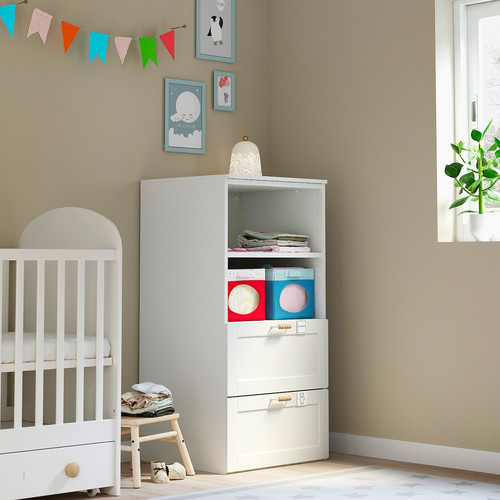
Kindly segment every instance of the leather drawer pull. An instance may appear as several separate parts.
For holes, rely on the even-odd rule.
[[[281,323],[279,324],[270,326],[269,334],[272,335],[281,334],[286,333],[286,331],[292,328],[292,325],[288,323]]]
[[[277,396],[270,399],[268,408],[271,410],[277,410],[285,408],[288,402],[293,400],[291,395],[280,395],[282,396]]]

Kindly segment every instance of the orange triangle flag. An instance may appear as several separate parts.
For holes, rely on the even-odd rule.
[[[62,21],[62,31],[64,44],[64,48],[65,54],[73,41],[80,28],[78,27]]]
[[[176,31],[172,30],[168,32],[161,35],[160,34],[160,38],[163,43],[174,60],[175,60],[175,37],[174,33]]]

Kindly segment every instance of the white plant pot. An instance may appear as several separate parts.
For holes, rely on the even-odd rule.
[[[481,214],[475,213],[469,214],[470,222],[470,232],[476,241],[500,241],[500,212],[493,212]]]

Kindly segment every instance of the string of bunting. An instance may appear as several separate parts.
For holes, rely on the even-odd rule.
[[[83,29],[62,20],[61,25],[65,53],[66,53],[80,30],[90,32],[89,45],[89,63],[97,56],[105,65],[109,37],[114,38],[115,46],[122,65],[128,52],[132,40],[138,40],[144,69],[150,60],[158,66],[156,47],[156,37],[135,37],[113,36],[93,31]],[[34,8],[27,35],[29,37],[37,32],[45,46],[53,16],[37,8]],[[0,7],[0,18],[13,38],[16,15],[16,6],[23,4],[27,4],[28,0],[21,1]],[[158,37],[169,53],[173,60],[175,60],[175,30],[188,27],[184,25],[172,28]]]

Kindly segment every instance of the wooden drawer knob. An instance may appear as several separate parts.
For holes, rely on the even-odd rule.
[[[70,478],[75,478],[79,475],[80,471],[80,467],[79,464],[72,462],[73,463],[68,463],[65,467],[65,471],[66,475]]]

